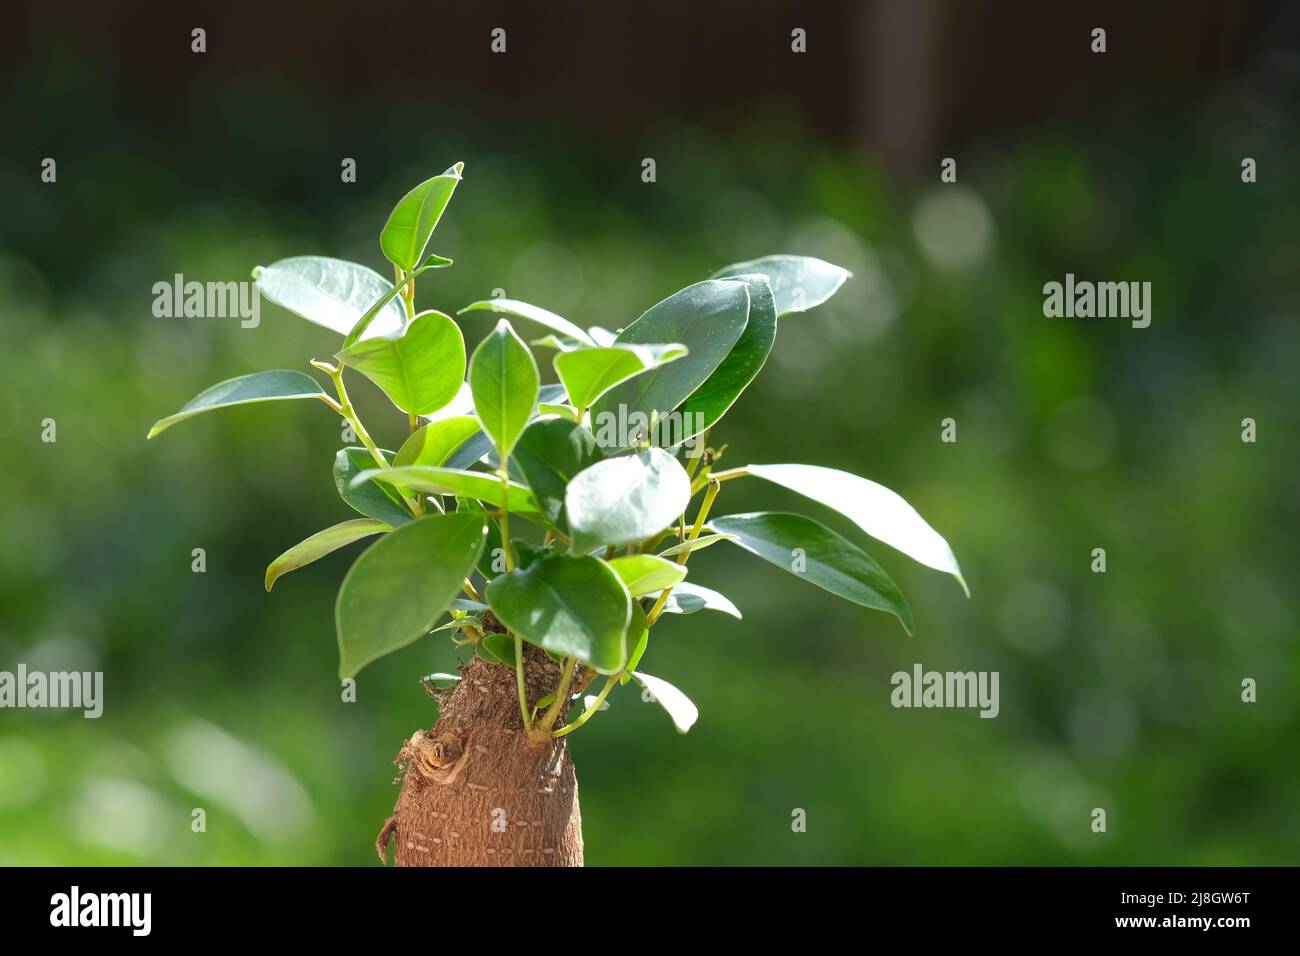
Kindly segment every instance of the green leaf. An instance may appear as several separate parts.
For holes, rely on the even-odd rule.
[[[722,534],[707,534],[692,540],[684,541],[658,552],[660,557],[667,557],[704,549],[720,541],[727,540],[732,540],[734,536]]]
[[[566,487],[571,479],[586,468],[602,460],[602,456],[590,431],[572,422],[557,418],[537,420],[529,424],[516,445],[511,460],[518,468],[534,495],[542,511],[554,525],[567,534],[568,524],[565,508]]]
[[[743,333],[726,357],[702,385],[691,394],[677,410],[688,424],[688,434],[681,435],[681,441],[702,432],[716,423],[730,408],[763,367],[772,349],[777,331],[776,305],[767,278],[759,275],[742,275],[737,278],[749,286],[749,317]]]
[[[566,488],[565,505],[575,549],[584,553],[600,545],[625,545],[643,540],[663,530],[683,513],[691,496],[689,478],[676,458],[659,448],[648,448],[636,453],[607,459],[578,472]]]
[[[471,416],[454,416],[433,421],[412,433],[398,451],[393,461],[394,466],[400,467],[410,465],[440,466],[471,437],[480,431],[478,420]]]
[[[466,577],[474,567],[483,545],[485,526],[481,517],[467,512],[427,516],[411,522],[380,538],[357,559],[342,583],[335,606],[340,660],[340,678],[352,678],[367,664],[428,634],[459,592]]]
[[[502,546],[499,526],[493,521],[487,521],[487,512],[481,503],[475,499],[462,496],[458,496],[456,500],[458,512],[468,512],[480,515],[486,521],[487,533],[483,551],[477,563],[477,569],[485,580],[490,580],[504,571],[504,559],[499,567],[492,567]]]
[[[404,329],[386,336],[362,339],[337,354],[338,360],[360,372],[380,386],[399,409],[417,415],[429,414],[443,408],[455,398],[464,377],[466,360],[463,336],[455,322],[443,313],[429,310],[413,317]]]
[[[576,411],[573,407],[566,404],[558,404],[541,402],[539,401],[537,410],[539,415],[554,415],[568,421],[576,423],[577,419]]]
[[[537,367],[531,353],[506,320],[502,319],[495,328],[476,348],[470,363],[469,379],[475,406],[475,414],[503,457],[508,456],[528,422],[538,399],[540,380]]]
[[[484,635],[475,645],[475,652],[490,663],[502,664],[512,668],[516,666],[514,640],[510,635],[496,632],[492,632]]]
[[[607,347],[596,347],[559,352],[554,358],[553,365],[568,394],[570,402],[578,409],[587,409],[606,391],[638,374],[683,357],[689,352],[683,344],[650,345],[618,344]]]
[[[341,498],[359,513],[385,522],[395,527],[409,522],[412,517],[398,492],[391,487],[370,481],[358,484],[354,482],[361,474],[374,469],[375,461],[366,449],[354,446],[342,449],[336,454],[333,469],[333,475],[336,487]]]
[[[505,573],[488,584],[485,596],[495,615],[506,627],[526,640],[556,654],[573,656],[604,673],[617,673],[626,660],[625,636],[631,613],[631,600],[625,587],[611,568],[598,558],[557,556],[538,560],[527,568]]]
[[[721,593],[703,586],[684,581],[674,587],[663,609],[663,613],[690,614],[706,609],[719,611],[740,620],[743,616],[733,603]]]
[[[522,301],[503,298],[494,298],[474,302],[459,310],[457,315],[472,311],[489,311],[531,321],[585,344],[595,344],[587,332],[568,320],[550,311]]]
[[[211,410],[238,405],[270,401],[305,399],[320,399],[326,394],[316,380],[304,373],[292,370],[274,370],[254,373],[223,381],[203,391],[174,414],[157,421],[148,432],[147,439],[151,439],[177,422]]]
[[[733,264],[719,271],[713,278],[720,278],[751,274],[767,275],[774,296],[778,315],[807,311],[821,304],[831,297],[851,274],[843,268],[813,257],[786,255],[771,255],[757,259]]]
[[[613,418],[628,418],[634,414],[661,419],[685,400],[708,379],[735,345],[746,327],[749,310],[748,283],[734,280],[709,280],[688,287],[652,307],[619,334],[616,342],[630,344],[680,343],[689,349],[686,356],[633,377],[605,393],[596,403],[593,416],[593,427],[600,436],[599,425]]]
[[[499,477],[485,473],[450,468],[413,465],[397,468],[366,470],[352,479],[354,486],[370,481],[432,494],[446,494],[474,498],[498,508],[502,507],[503,483]],[[509,512],[541,517],[540,509],[528,488],[510,480],[506,494]]]
[[[613,558],[607,562],[619,576],[633,597],[659,592],[682,581],[686,575],[686,567],[654,555],[640,554]]]
[[[373,518],[362,518],[348,520],[318,532],[290,548],[274,560],[267,568],[265,578],[265,589],[270,592],[277,578],[288,572],[304,566],[352,542],[371,535],[392,530],[389,524]]]
[[[710,524],[719,531],[736,535],[735,545],[834,594],[865,607],[887,611],[897,616],[909,635],[913,630],[912,612],[897,586],[873,559],[851,542],[809,518],[795,514],[760,512],[716,518]]]
[[[969,598],[969,591],[950,545],[901,496],[882,485],[837,469],[802,464],[746,465],[747,473],[787,488],[837,511],[852,521],[868,534],[908,555],[921,564],[954,575]]]
[[[404,271],[410,271],[420,262],[427,244],[461,178],[464,163],[456,163],[442,174],[428,179],[407,193],[394,208],[381,232],[380,245],[386,257]]]
[[[698,718],[698,709],[680,690],[665,680],[640,672],[634,672],[634,678],[668,714],[672,720],[678,733],[686,734]]]
[[[301,256],[280,260],[268,266],[258,266],[253,272],[257,287],[266,299],[310,321],[346,336],[366,312],[394,288],[392,283],[367,267],[344,260],[318,256]],[[405,327],[407,317],[401,302],[394,298],[382,306],[367,330],[371,335],[388,335]]]

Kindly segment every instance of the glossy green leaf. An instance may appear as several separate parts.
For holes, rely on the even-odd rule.
[[[266,299],[310,321],[346,336],[366,312],[395,287],[391,282],[369,268],[349,261],[319,256],[300,256],[280,260],[268,266],[258,266],[253,272],[257,287]],[[369,335],[389,335],[404,327],[408,320],[402,303],[394,297],[381,307],[367,329]]]
[[[354,486],[367,481],[433,494],[457,495],[477,499],[496,508],[502,507],[503,484],[499,477],[485,473],[450,468],[413,465],[397,468],[366,470],[353,479]],[[506,501],[510,512],[541,517],[539,508],[529,489],[511,480],[507,487]]]
[[[685,510],[690,498],[690,480],[679,462],[671,455],[659,448],[648,448],[636,453],[609,458],[584,469],[571,480],[566,490],[565,505],[575,549],[584,553],[600,545],[625,545],[646,539],[666,528]]]
[[[550,311],[522,301],[503,298],[494,298],[474,302],[459,310],[457,315],[472,311],[488,311],[531,321],[569,338],[588,345],[595,344],[587,332],[568,320]]]
[[[813,257],[786,255],[771,255],[757,259],[733,264],[717,272],[713,278],[720,278],[750,274],[767,275],[774,296],[778,315],[807,311],[823,303],[835,293],[851,274],[843,268]]]
[[[787,488],[837,511],[855,523],[865,532],[927,566],[953,575],[969,597],[969,591],[952,550],[946,541],[899,495],[886,487],[852,474],[827,467],[797,464],[746,465],[748,473]]]
[[[716,423],[730,408],[763,367],[772,349],[777,331],[776,303],[766,277],[757,275],[740,275],[737,280],[747,283],[749,294],[749,317],[742,335],[720,365],[713,372],[676,410],[688,424],[686,433],[681,436],[681,441],[702,432]]]
[[[502,319],[494,329],[477,347],[470,363],[469,378],[476,414],[484,430],[493,441],[501,455],[508,456],[529,420],[539,396],[540,379],[537,367],[531,353],[506,320]]]
[[[516,667],[514,638],[507,634],[494,632],[485,634],[475,645],[475,650],[478,655],[490,663],[497,663],[512,668]]]
[[[440,466],[471,437],[481,431],[478,422],[473,416],[454,416],[436,420],[421,427],[411,434],[398,451],[392,465],[399,467],[410,465]]]
[[[335,603],[341,678],[354,677],[367,663],[409,644],[428,633],[459,592],[466,577],[474,567],[483,545],[485,526],[481,517],[466,512],[421,517],[382,537],[358,558],[342,583]]]
[[[722,534],[702,534],[696,539],[684,541],[658,552],[660,557],[668,557],[704,549],[720,541],[732,540],[734,536]]]
[[[569,481],[581,471],[603,459],[591,431],[563,418],[534,420],[524,431],[514,449],[511,460],[518,468],[535,497],[542,511],[554,525],[567,534],[568,524],[565,508],[565,495]]]
[[[417,415],[430,414],[448,405],[456,396],[464,378],[466,361],[463,336],[455,322],[443,313],[429,310],[413,317],[405,328],[388,336],[361,339],[337,354],[338,360],[360,372],[380,386],[399,409]]]
[[[711,523],[717,531],[736,535],[735,544],[773,564],[834,594],[865,607],[887,611],[897,616],[909,635],[914,630],[911,610],[897,586],[873,559],[851,542],[809,518],[795,514],[760,512],[715,518]]]
[[[341,498],[359,513],[385,522],[395,527],[410,522],[412,516],[403,502],[400,493],[390,486],[368,481],[354,485],[354,480],[363,473],[374,470],[376,462],[366,449],[356,446],[342,449],[336,454],[333,469],[333,475],[336,487]]]
[[[616,557],[607,562],[616,572],[634,598],[653,593],[657,593],[683,580],[687,570],[684,566],[654,555],[639,554]]]
[[[151,439],[175,423],[199,414],[216,409],[259,402],[305,399],[320,399],[326,394],[317,381],[304,373],[292,370],[273,370],[249,374],[221,382],[203,391],[174,414],[157,421],[148,432],[147,438]]]
[[[570,402],[578,409],[587,409],[606,391],[640,373],[656,368],[687,355],[687,346],[676,344],[636,345],[619,343],[609,347],[594,347],[561,352],[554,357],[553,365],[568,394]]]
[[[267,568],[265,576],[265,589],[269,592],[277,578],[288,572],[304,566],[354,541],[376,534],[392,530],[389,524],[373,518],[360,518],[342,522],[314,534],[295,545],[276,558]]]
[[[741,620],[742,614],[727,597],[716,591],[700,585],[684,581],[673,589],[663,609],[663,613],[681,614],[691,614],[701,610],[715,610]]]
[[[612,418],[627,418],[635,414],[661,419],[685,400],[709,378],[738,341],[746,327],[749,309],[748,283],[734,280],[709,280],[688,287],[655,305],[619,334],[616,342],[630,344],[681,343],[689,349],[686,356],[637,375],[608,391],[597,401],[593,410],[593,427],[605,448],[612,446],[601,437],[601,425]]]
[[[380,245],[386,257],[404,271],[411,271],[422,258],[428,242],[461,179],[463,163],[457,163],[442,174],[426,180],[407,193],[394,208],[381,232]]]
[[[506,627],[526,640],[556,654],[572,656],[604,673],[616,673],[626,661],[625,636],[631,613],[631,598],[616,573],[598,558],[557,556],[537,561],[530,566],[501,575],[489,584],[485,595],[494,614]]]
[[[539,415],[553,415],[568,421],[576,423],[577,419],[576,411],[573,407],[566,404],[562,404],[544,403],[539,401],[537,410]]]
[[[640,672],[634,672],[633,677],[670,716],[678,733],[686,734],[699,717],[698,709],[679,689],[665,680]]]

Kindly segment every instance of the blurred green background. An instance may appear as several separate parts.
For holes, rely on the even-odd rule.
[[[218,379],[330,357],[338,337],[267,304],[256,330],[229,319],[157,319],[151,313],[155,281],[245,279],[254,265],[309,252],[355,259],[387,272],[376,239],[390,206],[413,184],[462,159],[466,176],[430,248],[457,261],[420,285],[420,305],[450,312],[498,288],[587,324],[621,327],[651,304],[727,263],[777,251],[822,256],[855,273],[828,306],[784,321],[769,365],[713,435],[728,463],[800,461],[845,468],[899,490],[954,546],[974,596],[814,507],[809,513],[862,543],[903,587],[917,616],[910,640],[890,617],[849,605],[727,546],[693,557],[690,579],[729,593],[745,621],[707,613],[664,620],[646,665],[693,697],[702,717],[686,737],[629,688],[574,737],[588,864],[1289,864],[1300,854],[1300,652],[1296,651],[1298,274],[1295,110],[1300,73],[1291,21],[1260,4],[1235,21],[1114,13],[1109,61],[1086,54],[1088,18],[1042,15],[1031,45],[943,4],[922,4],[933,23],[871,4],[876,21],[918,41],[915,60],[872,75],[897,60],[847,3],[818,9],[806,63],[788,52],[792,4],[757,5],[743,28],[696,26],[679,3],[634,26],[566,8],[509,21],[515,59],[489,60],[486,28],[504,5],[405,32],[382,18],[358,27],[330,2],[314,27],[276,32],[282,20],[108,19],[30,9],[13,15],[2,101],[10,138],[0,159],[0,344],[6,465],[0,472],[0,668],[103,670],[105,715],[0,710],[0,864],[377,864],[371,843],[395,800],[393,754],[435,712],[416,681],[433,659],[424,641],[366,668],[354,704],[339,699],[332,600],[356,545],[262,590],[264,566],[291,543],[350,515],[330,480],[340,423],[319,405],[271,405],[202,417],[145,445],[147,426]],[[933,670],[999,670],[1002,713],[891,709],[889,676],[918,662]],[[1041,287],[1065,275],[1153,283],[1153,323],[1043,317]],[[726,484],[715,513],[807,507],[779,489],[745,481]],[[352,394],[381,445],[399,442],[406,424],[378,390],[356,377]],[[462,51],[455,71],[406,55],[419,46]],[[214,25],[201,66],[187,50],[191,23]],[[958,158],[958,184],[939,184],[940,157]],[[358,159],[358,183],[340,183],[341,158]],[[1107,808],[1108,833],[1091,833],[1091,808]],[[57,184],[39,182],[44,156],[58,160]],[[1259,183],[1239,179],[1245,155],[1258,159]],[[1258,681],[1258,703],[1240,702],[1242,678]],[[1107,549],[1107,574],[1089,572],[1095,547]],[[40,442],[42,419],[57,420],[57,444]],[[491,320],[463,322],[471,348]],[[193,807],[207,809],[207,832],[191,833]],[[1240,441],[1244,417],[1258,421],[1258,442]],[[957,443],[939,441],[945,417],[957,420]],[[206,549],[207,573],[190,572],[194,547]],[[657,160],[657,183],[640,181],[645,156]],[[793,809],[807,811],[807,833],[791,832]]]

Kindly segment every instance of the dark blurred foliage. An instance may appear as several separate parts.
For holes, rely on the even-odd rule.
[[[498,288],[587,324],[620,327],[658,299],[730,262],[776,251],[823,256],[856,274],[825,308],[784,320],[769,366],[712,436],[728,463],[802,461],[842,467],[898,489],[952,542],[974,592],[855,535],[901,584],[916,611],[917,635],[721,545],[692,558],[691,579],[729,593],[746,620],[704,614],[664,620],[645,663],[693,697],[703,716],[687,737],[627,688],[574,741],[589,863],[1290,863],[1300,851],[1300,655],[1296,649],[1299,190],[1294,177],[1300,61],[1287,35],[1257,31],[1222,57],[1224,72],[1153,105],[1165,56],[1136,75],[1138,109],[1119,96],[977,129],[952,121],[921,138],[944,149],[914,166],[816,108],[761,98],[721,120],[638,104],[608,129],[585,108],[521,111],[480,92],[428,101],[329,99],[269,61],[172,94],[168,79],[47,28],[2,99],[11,144],[0,156],[0,350],[4,368],[0,668],[103,669],[108,703],[99,721],[59,712],[0,711],[0,863],[373,863],[371,841],[394,801],[392,754],[434,711],[415,681],[432,659],[422,642],[366,668],[356,704],[339,701],[332,597],[356,547],[261,589],[263,567],[286,546],[349,515],[329,477],[340,426],[322,406],[272,405],[198,418],[145,445],[147,426],[217,379],[332,355],[338,337],[267,305],[256,330],[229,319],[154,319],[155,281],[245,279],[253,265],[308,252],[352,258],[386,271],[376,239],[389,207],[412,184],[462,159],[467,175],[431,247],[457,262],[420,285],[420,305],[451,311]],[[920,660],[928,669],[1000,671],[1002,714],[891,709],[889,675]],[[1065,275],[1153,282],[1154,322],[1043,318],[1041,287]],[[717,512],[800,508],[849,534],[833,515],[758,481],[726,484]],[[353,395],[383,445],[399,442],[405,424],[380,393],[359,381]],[[382,70],[387,61],[361,49],[339,72]],[[958,156],[959,184],[938,184],[939,156]],[[39,160],[58,158],[58,184],[39,182]],[[1090,809],[1107,807],[1109,833],[1090,833]],[[1240,182],[1241,157],[1259,161],[1259,183]],[[359,182],[339,182],[342,157],[358,159]],[[1258,680],[1259,703],[1240,702],[1242,678]],[[207,833],[190,832],[191,808],[207,808]],[[641,183],[642,157],[656,158],[658,182]],[[1095,547],[1107,549],[1108,573],[1089,572]],[[939,442],[943,418],[957,420],[957,443]],[[1240,441],[1244,417],[1258,421],[1258,443]],[[44,418],[57,420],[58,443],[39,441]],[[207,550],[206,574],[189,571],[194,547]],[[807,810],[807,833],[790,832],[793,809]],[[471,346],[491,320],[463,322]],[[580,49],[554,68],[577,71]]]

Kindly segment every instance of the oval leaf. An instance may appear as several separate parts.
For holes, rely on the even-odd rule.
[[[636,375],[687,355],[688,349],[682,344],[652,345],[620,344],[609,346],[562,351],[554,357],[553,364],[574,408],[586,410],[606,391]]]
[[[572,422],[559,418],[534,421],[527,427],[516,445],[511,460],[518,468],[546,517],[562,531],[568,533],[568,523],[565,511],[565,496],[568,482],[581,471],[603,459],[591,431]]]
[[[661,419],[676,408],[704,383],[725,358],[745,330],[749,309],[748,284],[733,280],[709,280],[688,287],[655,305],[620,333],[616,342],[633,344],[682,343],[689,351],[685,357],[642,373],[608,391],[596,404],[593,416],[593,428],[600,434],[599,426],[610,419],[625,420],[634,413]]]
[[[407,193],[396,205],[381,232],[380,245],[386,257],[404,271],[411,271],[421,259],[426,246],[461,178],[464,163],[457,163],[442,174],[428,179]]]
[[[909,635],[914,630],[911,610],[895,583],[868,555],[851,542],[809,518],[794,514],[761,512],[715,518],[711,523],[719,532],[736,535],[735,544],[773,564],[830,592],[860,605],[889,612],[898,617]]]
[[[713,278],[758,274],[766,275],[774,295],[778,316],[807,311],[828,300],[851,275],[846,269],[813,257],[786,255],[771,255],[757,259],[733,264],[717,272]]]
[[[624,545],[643,540],[663,530],[685,511],[691,496],[689,478],[676,458],[659,448],[648,448],[634,454],[615,457],[597,463],[577,474],[566,489],[565,504],[576,550],[586,552],[600,545]]]
[[[466,359],[462,332],[451,318],[440,312],[429,310],[413,317],[404,329],[387,336],[364,338],[337,354],[337,358],[379,385],[399,409],[417,415],[430,414],[446,406],[456,397],[465,374]]]
[[[327,394],[311,376],[294,370],[273,370],[254,373],[224,381],[203,391],[174,414],[156,422],[148,432],[147,439],[151,439],[174,424],[198,414],[220,408],[259,402],[304,399],[319,399]]]
[[[369,268],[349,261],[319,256],[301,256],[284,259],[267,266],[259,266],[253,272],[257,287],[266,299],[310,321],[346,336],[366,312],[393,288],[393,284]],[[398,300],[392,299],[384,305],[366,330],[368,335],[386,335],[398,331],[406,324],[407,318],[404,308]]]
[[[631,613],[631,600],[625,587],[611,568],[598,558],[556,556],[535,561],[527,569],[518,569],[499,576],[488,585],[485,596],[493,612],[504,625],[524,639],[556,654],[572,656],[604,673],[616,673],[626,661],[625,636]]]
[[[314,534],[295,545],[276,558],[267,568],[265,578],[265,588],[269,593],[279,576],[308,564],[352,542],[371,535],[392,530],[391,526],[384,522],[373,518],[361,518],[342,522]]]
[[[354,486],[370,481],[432,494],[446,494],[473,498],[499,508],[503,506],[503,483],[499,477],[485,473],[442,467],[418,466],[406,466],[401,468],[371,469],[361,473],[353,479]],[[506,487],[506,501],[510,512],[541,517],[540,511],[528,488],[510,480]]]
[[[686,575],[686,567],[656,556],[642,554],[617,557],[607,562],[619,576],[633,597],[659,592],[682,581]]]
[[[342,583],[335,603],[341,679],[353,677],[369,662],[409,644],[429,632],[457,596],[467,575],[473,570],[483,545],[485,526],[482,517],[465,512],[422,517],[384,536],[359,556]]]
[[[665,680],[640,672],[634,672],[633,676],[637,681],[668,714],[672,720],[678,733],[686,734],[698,718],[698,709],[680,690]]]
[[[434,420],[412,433],[398,451],[393,461],[394,466],[400,467],[410,465],[440,466],[471,437],[480,431],[478,421],[471,416],[457,416]]]
[[[950,545],[901,496],[886,487],[852,474],[827,467],[797,464],[746,465],[748,473],[780,485],[840,512],[865,532],[927,566],[954,575],[969,598],[969,591]]]
[[[690,614],[706,609],[719,611],[740,620],[742,616],[738,608],[725,595],[703,586],[683,581],[674,588],[663,608],[663,613]],[[727,540],[732,540],[734,536],[727,536]]]
[[[469,379],[476,415],[487,435],[491,437],[501,455],[507,457],[528,422],[539,396],[540,379],[537,367],[530,351],[514,331],[507,320],[503,319],[475,350],[469,369]]]
[[[470,311],[489,311],[531,321],[588,345],[595,344],[587,332],[568,320],[550,311],[523,301],[501,298],[494,298],[474,302],[459,310],[457,314],[463,314]]]

